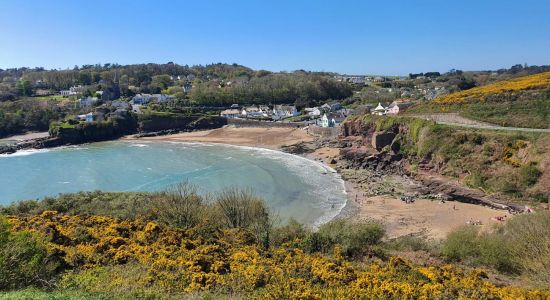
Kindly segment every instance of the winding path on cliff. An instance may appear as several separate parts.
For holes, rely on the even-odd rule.
[[[425,119],[432,120],[439,124],[462,127],[483,129],[496,130],[510,131],[527,132],[535,132],[550,133],[550,129],[527,128],[515,127],[505,127],[466,118],[461,116],[457,113],[426,113],[424,114],[409,114],[408,116],[412,117]]]

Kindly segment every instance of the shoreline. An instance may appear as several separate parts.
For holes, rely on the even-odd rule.
[[[444,238],[450,231],[469,222],[479,220],[483,223],[482,230],[489,229],[491,223],[496,224],[495,218],[503,215],[510,216],[507,212],[492,209],[478,205],[452,201],[437,201],[419,198],[414,204],[406,204],[398,198],[399,192],[376,194],[369,193],[367,187],[380,187],[388,184],[397,183],[402,185],[406,179],[398,176],[388,176],[371,172],[378,179],[365,182],[366,178],[352,172],[367,170],[350,170],[346,168],[338,170],[339,148],[331,147],[313,147],[314,151],[310,153],[290,153],[282,148],[306,142],[310,144],[316,140],[302,129],[294,128],[245,128],[225,127],[217,129],[150,137],[143,137],[125,136],[116,140],[132,142],[180,142],[212,144],[221,144],[229,146],[246,147],[279,152],[315,162],[330,172],[336,173],[343,186],[342,190],[345,195],[346,201],[334,216],[327,216],[327,220],[321,220],[320,224],[336,219],[347,219],[353,222],[366,222],[373,220],[381,223],[385,226],[388,238],[393,238],[410,235],[417,236],[423,236],[436,240]]]

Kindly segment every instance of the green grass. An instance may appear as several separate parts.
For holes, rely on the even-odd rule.
[[[94,300],[98,300],[117,299],[113,296],[99,295],[90,295],[79,292],[73,291],[46,291],[35,289],[25,289],[21,290],[6,292],[0,292],[0,300],[12,300],[10,299],[17,300],[23,299],[27,300],[82,300],[87,299]]]
[[[49,100],[56,101],[62,101],[71,98],[60,95],[50,95],[48,96],[43,96],[27,97],[26,99],[30,100],[45,101],[51,101]]]
[[[522,91],[515,94],[506,93],[508,94],[488,95],[486,99],[482,101],[470,101],[451,104],[432,102],[417,105],[408,110],[407,113],[458,113],[463,117],[507,127],[544,128],[550,128],[550,91]]]

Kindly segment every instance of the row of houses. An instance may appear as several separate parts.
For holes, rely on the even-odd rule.
[[[271,109],[265,105],[245,107],[241,109],[236,105],[232,105],[232,107],[221,112],[220,116],[228,118],[237,118],[241,117],[246,118],[270,118],[274,120],[280,120],[291,117],[296,116],[300,114],[295,106],[289,105],[276,105]]]
[[[158,103],[164,103],[174,99],[174,97],[170,95],[164,94],[136,94],[129,103],[136,105],[146,105],[150,102],[152,101],[156,101]]]
[[[86,87],[81,85],[77,85],[79,86],[74,86],[69,88],[69,90],[62,90],[60,91],[60,95],[64,96],[68,96],[75,95],[83,93],[86,89]]]

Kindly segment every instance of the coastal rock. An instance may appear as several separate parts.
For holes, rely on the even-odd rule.
[[[379,151],[383,149],[384,147],[389,146],[391,145],[396,136],[396,134],[392,132],[377,132],[373,133],[371,141],[372,147]]]

